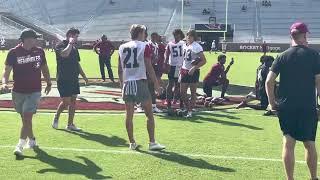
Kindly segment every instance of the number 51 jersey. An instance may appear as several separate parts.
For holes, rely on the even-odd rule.
[[[124,44],[119,47],[119,58],[122,70],[123,70],[123,80],[124,82],[137,80],[146,79],[147,79],[146,74],[145,58],[151,58],[151,50],[149,46],[144,42],[138,41],[131,41],[129,42]]]
[[[180,42],[171,41],[173,42],[169,42],[166,48],[166,50],[170,53],[169,60],[169,64],[172,66],[180,66],[181,68],[183,61],[184,57],[183,56],[183,48],[185,44],[185,42],[183,41],[178,41]]]

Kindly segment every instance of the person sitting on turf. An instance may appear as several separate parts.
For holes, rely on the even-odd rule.
[[[263,63],[257,68],[256,85],[255,87],[256,95],[252,92],[248,94],[246,98],[237,106],[237,109],[241,108],[248,107],[258,110],[266,110],[269,104],[268,99],[265,88],[265,84],[267,76],[269,72],[269,70],[274,60],[275,59],[271,56],[262,56],[260,60]],[[260,104],[256,105],[250,105],[247,103],[255,99],[256,99],[260,101]]]
[[[222,54],[218,56],[218,63],[214,65],[213,66],[211,70],[204,79],[203,84],[203,90],[206,95],[206,97],[212,97],[212,87],[222,85],[221,99],[222,98],[226,99],[225,98],[225,94],[229,85],[229,81],[227,78],[227,74],[230,68],[233,64],[234,62],[233,57],[230,63],[225,70],[224,64],[226,63],[226,56]]]

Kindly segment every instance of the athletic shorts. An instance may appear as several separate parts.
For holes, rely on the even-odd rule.
[[[57,81],[57,87],[61,98],[62,97],[70,97],[80,94],[80,88],[79,81]]]
[[[171,80],[178,81],[179,76],[180,72],[180,69],[182,69],[178,66],[170,66],[170,70],[168,74],[168,79]]]
[[[199,69],[195,70],[193,75],[189,75],[188,72],[188,70],[182,69],[180,71],[179,82],[182,83],[198,83],[199,81],[200,74],[200,70]]]
[[[148,84],[147,80],[137,80],[135,81],[130,81],[124,82],[122,92],[122,96],[124,101],[126,102],[139,103],[144,102],[152,98],[149,91]]]
[[[265,108],[265,109],[267,108],[269,104],[268,99],[268,97],[266,93],[265,89],[261,89],[263,90],[258,90],[256,96],[257,99],[260,100],[261,107]]]
[[[23,93],[18,93],[13,91],[12,94],[12,98],[13,102],[16,112],[20,114],[27,113],[36,113],[38,105],[40,102],[41,96],[41,92],[37,92],[25,94]]]
[[[315,141],[317,128],[318,120],[316,108],[310,109],[304,109],[300,108],[302,109],[293,109],[279,110],[278,115],[280,126],[282,131],[284,135],[289,135],[296,140],[305,142],[306,141]]]

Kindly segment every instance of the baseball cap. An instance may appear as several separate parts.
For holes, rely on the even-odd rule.
[[[36,38],[34,39],[39,38],[41,37],[41,35],[36,33],[34,30],[28,28],[26,29],[25,29],[22,31],[19,39],[32,38]]]
[[[309,32],[309,30],[306,24],[302,22],[297,22],[293,24],[292,25],[290,28],[290,34],[291,34],[295,31],[297,30],[298,31],[301,33],[305,33]]]

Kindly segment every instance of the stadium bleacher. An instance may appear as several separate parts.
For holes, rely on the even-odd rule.
[[[97,0],[93,1],[81,0],[61,0],[49,1],[29,0],[28,2],[21,0],[2,0],[0,3],[6,10],[17,16],[22,17],[36,24],[40,27],[54,33],[62,35],[71,26],[79,28],[82,31],[81,38],[85,40],[93,40],[98,38],[102,34],[107,34],[110,39],[115,40],[128,40],[128,28],[133,23],[139,23],[146,24],[149,28],[149,32],[156,31],[162,35],[166,35],[168,39],[172,38],[171,33],[173,29],[181,27],[181,12],[182,14],[181,0],[166,0],[165,2],[158,0],[133,0],[129,2],[124,0],[114,0],[112,4],[107,0]],[[262,5],[261,1],[247,0],[234,0],[229,1],[228,14],[228,23],[234,27],[234,42],[252,42],[257,38],[262,38],[270,42],[287,42],[289,38],[287,29],[293,21],[301,20],[309,24],[312,33],[310,41],[314,42],[318,42],[320,38],[320,20],[318,8],[320,6],[320,2],[315,0],[271,0],[272,4],[269,8]],[[209,16],[215,16],[218,23],[226,23],[226,0],[200,0],[194,1],[190,0],[190,6],[184,6],[184,30],[191,28],[197,23],[208,23]],[[210,8],[210,13],[205,15],[201,14],[204,8]],[[245,12],[241,9],[244,4],[246,8]]]

